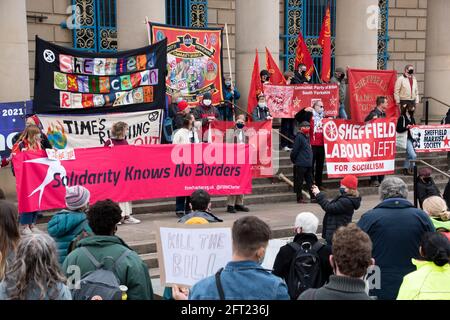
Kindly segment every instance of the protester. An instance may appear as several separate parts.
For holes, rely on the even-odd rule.
[[[128,145],[128,142],[126,138],[127,133],[129,128],[127,123],[121,121],[113,124],[111,131],[111,138],[106,141],[104,145],[106,147],[112,147],[117,146]],[[120,202],[119,205],[121,209],[123,218],[119,224],[137,224],[141,223],[141,221],[131,216],[132,214],[132,202]]]
[[[190,219],[196,217],[205,218],[209,223],[218,222],[223,222],[223,220],[215,216],[211,211],[211,200],[210,195],[205,191],[200,189],[193,192],[190,197],[190,206],[192,211],[188,214],[179,219],[179,223],[184,223]]]
[[[5,275],[6,269],[10,266],[14,259],[16,249],[18,245],[20,238],[19,227],[17,222],[18,218],[17,208],[10,202],[5,200],[0,200],[0,281],[2,281]]]
[[[226,101],[222,106],[218,107],[218,110],[220,115],[220,119],[226,121],[233,121],[233,117],[234,109],[233,103],[240,99],[240,94],[236,87],[232,85],[231,79],[227,78],[224,82],[225,87],[224,90],[224,97]]]
[[[191,109],[187,102],[184,100],[180,100],[177,105],[177,111],[173,118],[174,128],[174,130],[181,129],[183,126],[184,119],[187,115],[191,114]]]
[[[430,196],[424,200],[423,205],[423,209],[429,216],[436,230],[437,231],[443,233],[450,241],[450,213],[447,208],[445,200],[438,196]]]
[[[299,284],[293,283],[295,288],[301,287],[303,291],[309,288],[318,288],[324,285],[328,280],[333,271],[329,262],[329,257],[331,253],[331,247],[320,243],[316,235],[319,222],[318,218],[312,213],[308,212],[304,212],[297,215],[295,222],[295,236],[292,243],[289,243],[281,247],[275,259],[272,273],[277,276],[281,277],[287,283],[289,292],[291,299],[297,299],[299,292],[294,292],[297,290],[291,288],[290,283],[298,277],[304,281]],[[306,252],[310,252],[315,256],[314,263],[309,263],[308,267],[298,268],[298,264],[292,264],[294,259],[302,265],[302,261],[309,261],[300,257],[299,254],[305,255]],[[296,275],[296,270],[303,275]]]
[[[358,180],[356,176],[352,175],[346,175],[340,182],[340,195],[330,201],[326,200],[326,195],[316,187],[313,187],[312,191],[321,207],[326,212],[323,221],[322,237],[326,240],[328,244],[332,243],[333,234],[340,226],[344,226],[351,222],[355,210],[359,209],[361,202],[361,198],[357,189],[358,185]]]
[[[234,221],[232,229],[232,261],[228,262],[226,266],[218,271],[216,275],[205,278],[196,283],[191,289],[189,295],[175,286],[173,291],[174,297],[177,300],[222,300],[288,300],[289,298],[286,285],[283,280],[261,267],[261,264],[264,258],[271,232],[269,227],[265,222],[254,216],[247,216]]]
[[[432,170],[428,167],[424,167],[419,170],[419,174],[417,182],[417,197],[421,208],[423,208],[423,203],[425,199],[432,196],[436,196],[441,197],[440,192],[431,176]]]
[[[375,119],[386,118],[386,113],[385,113],[388,106],[388,101],[386,97],[384,96],[378,96],[376,99],[376,107],[369,113],[365,119],[365,122],[367,122]],[[384,180],[384,175],[379,175],[377,176],[371,176],[370,179],[370,186],[377,187],[379,187],[380,183]]]
[[[297,70],[295,70],[293,79],[291,80],[291,84],[301,84],[308,83],[312,80],[311,79],[307,74],[306,75],[307,69],[306,65],[302,64],[299,64]]]
[[[345,70],[339,67],[335,69],[335,71],[334,76],[331,78],[330,83],[339,85],[339,105],[340,103],[339,112],[339,118],[342,119],[347,119],[348,117],[346,113],[345,106],[345,101],[347,89],[347,85],[345,79]]]
[[[14,146],[18,142],[16,141],[22,140],[22,135],[24,135],[28,126],[37,126],[39,129],[41,133],[41,149],[45,150],[46,149],[51,149],[52,147],[48,139],[43,130],[42,125],[37,116],[38,115],[29,115],[26,119],[25,124],[25,128],[23,132],[19,133],[18,133],[13,137],[11,141]]]
[[[449,108],[444,118],[442,119],[440,124],[450,124],[450,108]],[[449,173],[450,171],[450,151],[448,151],[447,154],[447,169]]]
[[[324,165],[325,157],[324,145],[323,130],[324,108],[323,102],[320,100],[314,102],[313,107],[309,107],[302,110],[295,115],[295,119],[300,123],[306,121],[310,123],[310,142],[312,147],[313,157],[313,171],[315,183],[322,191],[326,190],[322,183],[322,177]]]
[[[70,253],[73,249],[77,238],[83,238],[92,234],[92,230],[89,226],[85,213],[89,210],[90,193],[89,190],[82,186],[73,186],[66,189],[65,201],[67,210],[60,211],[55,214],[48,223],[47,228],[49,234],[55,241],[57,246],[58,260],[61,265],[64,261],[68,253]]]
[[[406,147],[407,157],[404,163],[404,166],[402,171],[404,175],[413,175],[413,168],[416,164],[413,162],[409,162],[412,160],[416,160],[417,156],[413,144],[413,140],[410,132],[410,128],[416,124],[414,116],[415,105],[411,104],[405,104],[401,106],[401,115],[397,121],[397,132],[402,133],[407,132],[407,142]]]
[[[212,98],[211,93],[207,92],[203,96],[201,104],[195,108],[193,112],[195,119],[202,122],[203,130],[207,130],[211,122],[220,118],[220,115],[216,107],[212,105]],[[202,141],[207,142],[212,142],[208,141],[208,137],[203,137]]]
[[[382,202],[373,209],[362,215],[357,225],[369,235],[373,243],[373,256],[377,264],[381,271],[381,283],[378,289],[371,289],[371,296],[376,296],[380,299],[385,300],[394,300],[397,296],[403,277],[415,269],[411,262],[411,258],[417,258],[419,248],[420,240],[424,233],[430,231],[434,233],[435,229],[430,219],[425,212],[416,208],[407,200],[408,192],[408,188],[404,181],[397,177],[388,177],[381,184],[379,188],[380,198]]]
[[[450,241],[440,233],[434,233],[430,232],[424,234],[419,250],[420,255],[420,259],[413,259],[412,263],[417,267],[417,271],[407,274],[404,278],[396,300],[450,300]]]
[[[297,203],[306,203],[306,199],[304,201],[302,192],[303,180],[305,180],[307,190],[310,194],[310,198],[313,199],[312,189],[313,179],[312,173],[313,155],[310,143],[309,135],[310,131],[310,123],[304,120],[299,126],[299,131],[295,139],[294,145],[290,155],[291,162],[294,164],[293,173],[294,171],[294,191],[296,194]]]
[[[404,73],[397,80],[395,84],[394,94],[394,98],[396,103],[399,108],[405,104],[409,107],[415,107],[416,104],[420,102],[418,85],[416,77],[414,75],[414,65],[406,65],[404,69]]]
[[[309,289],[299,296],[299,300],[368,300],[372,299],[366,294],[366,284],[363,279],[366,274],[369,267],[375,264],[375,260],[372,257],[372,243],[368,235],[359,228],[353,223],[348,225],[341,227],[334,233],[333,238],[332,253],[329,258],[334,274],[330,276],[329,282],[319,289]]]
[[[271,116],[269,108],[267,106],[265,97],[263,93],[262,92],[257,95],[258,103],[258,105],[253,109],[252,116],[252,120],[255,122],[270,120],[272,120],[272,116]]]
[[[183,121],[183,127],[175,131],[172,143],[175,144],[188,144],[192,143],[191,139],[192,139],[191,135],[193,122],[193,115],[189,114],[190,115],[186,115]],[[189,197],[183,196],[179,196],[181,197],[176,197],[176,206],[175,210],[176,216],[180,218],[186,214],[190,212],[189,204],[190,200]]]
[[[60,266],[57,261],[55,241],[46,234],[40,234],[30,234],[23,236],[18,245],[15,258],[4,279],[0,284],[0,300],[72,300],[71,294],[68,288],[65,284],[66,279],[60,270]]]
[[[248,144],[248,137],[244,131],[245,123],[245,115],[239,115],[236,120],[235,128],[232,135],[227,136],[227,143],[240,144]],[[244,195],[229,195],[227,198],[227,213],[235,213],[238,211],[249,212],[249,208],[244,205]]]
[[[128,288],[127,292],[128,300],[149,300],[153,299],[153,290],[149,275],[147,266],[142,260],[137,253],[130,249],[122,239],[115,235],[117,229],[117,225],[122,219],[121,209],[116,203],[108,199],[109,200],[99,201],[90,207],[87,217],[94,235],[81,240],[78,243],[75,250],[70,253],[65,260],[62,268],[68,277],[72,276],[71,266],[78,266],[81,278],[93,271],[97,269],[92,260],[93,257],[99,265],[109,260],[115,263],[113,271],[120,283]]]
[[[281,141],[280,142],[280,149],[284,151],[291,151],[293,146],[293,142],[291,142],[295,139],[295,119],[291,118],[281,118],[280,131],[281,135],[280,136]],[[287,85],[290,85],[292,80],[294,76],[294,72],[286,72],[283,74]],[[289,139],[292,140],[292,141],[287,140]]]
[[[269,79],[270,81],[270,74],[268,70],[263,69],[263,70],[260,71],[260,80],[262,85],[267,84],[271,83],[270,82]]]

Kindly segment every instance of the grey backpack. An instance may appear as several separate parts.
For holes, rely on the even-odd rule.
[[[100,264],[86,247],[81,247],[81,249],[91,262],[95,266],[96,270],[86,273],[81,279],[79,288],[72,291],[72,296],[73,300],[91,300],[93,296],[98,296],[102,298],[102,300],[122,300],[122,293],[119,287],[120,285],[120,281],[116,275],[117,267],[124,258],[131,252],[127,249],[115,260],[111,257],[105,257]],[[104,262],[108,259],[112,261],[112,268],[107,268]]]

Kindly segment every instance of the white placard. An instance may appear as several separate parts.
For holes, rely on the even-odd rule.
[[[288,239],[273,239],[269,240],[269,242],[262,265],[264,269],[272,270],[274,265],[275,259],[281,247],[292,241],[292,237]]]
[[[51,149],[45,149],[48,159],[57,161],[68,160],[75,160],[75,152],[73,148],[69,148],[61,150]]]

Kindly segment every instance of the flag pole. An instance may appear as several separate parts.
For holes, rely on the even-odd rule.
[[[150,45],[152,44],[151,40],[150,29],[148,16],[145,16],[145,21],[147,33],[149,46]]]
[[[225,29],[227,46],[228,64],[230,77],[231,85],[231,89],[233,92],[233,98],[234,96],[234,88],[232,71],[231,62],[231,58],[229,42],[228,30],[227,23],[225,23]],[[233,121],[235,121],[235,117],[234,108],[232,105],[233,111]],[[226,111],[225,109],[225,113],[226,115]]]
[[[321,85],[323,83],[321,77],[319,75],[318,71],[314,62],[313,61],[313,66],[317,77]]]

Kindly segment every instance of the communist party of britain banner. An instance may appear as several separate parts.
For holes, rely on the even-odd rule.
[[[177,196],[187,196],[199,188],[205,190],[212,195],[249,194],[252,189],[251,169],[249,162],[249,145],[217,144],[202,144],[135,146],[116,146],[112,148],[99,147],[95,148],[75,149],[75,160],[58,161],[48,159],[44,151],[38,152],[22,152],[13,159],[17,182],[16,187],[20,212],[31,212],[65,207],[65,193],[68,186],[81,185],[87,188],[91,195],[91,203],[108,198],[118,202]]]
[[[395,70],[372,70],[354,69],[348,68],[348,88],[349,92],[351,117],[354,121],[363,122],[367,116],[376,106],[376,98],[379,96],[383,96],[387,97],[389,105],[386,111],[386,117],[399,117],[399,111],[395,103],[394,96],[394,91],[397,74]]]
[[[91,53],[58,46],[36,37],[36,72],[34,90],[34,113],[92,113],[133,112],[158,109],[164,109],[165,103],[166,40],[153,45],[133,50],[111,53]]]
[[[411,135],[413,143],[414,150],[417,152],[439,152],[450,151],[450,125],[420,125],[416,126],[413,126],[410,130]]]
[[[222,81],[222,28],[185,28],[153,23],[149,23],[149,31],[152,44],[167,37],[167,68],[168,72],[166,82],[166,89],[168,94],[171,95],[177,92],[181,93],[182,98],[192,105],[197,106],[201,100],[201,96],[206,92],[212,93],[212,104],[217,105],[223,100]]]
[[[367,176],[391,174],[394,173],[395,164],[396,142],[396,118],[384,118],[370,121],[366,123],[362,122],[355,122],[351,120],[323,119],[324,143],[328,177],[341,177],[348,174],[352,174],[358,176]]]
[[[117,113],[93,115],[38,115],[39,119],[48,138],[53,147],[57,149],[74,148],[99,147],[104,145],[107,140],[111,137],[111,131],[112,125],[116,122],[122,121],[128,124],[128,131],[126,134],[127,142],[132,145],[155,144],[159,144],[160,140],[162,116],[163,110],[148,111],[125,113]]]
[[[278,118],[294,118],[296,113],[307,107],[312,107],[316,101],[321,100],[324,106],[325,117],[334,117],[338,116],[339,100],[339,90],[337,84],[310,84],[288,85],[266,85],[264,87],[264,93],[266,97],[267,105],[273,117]]]

